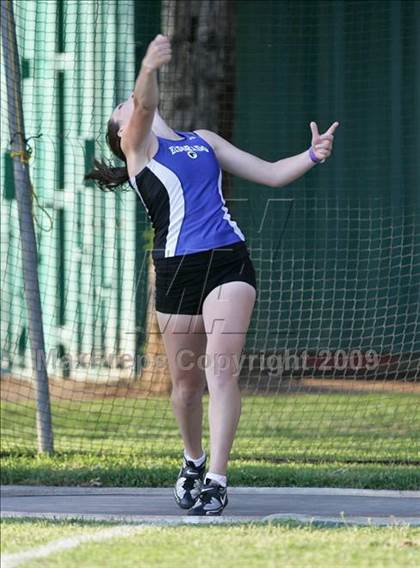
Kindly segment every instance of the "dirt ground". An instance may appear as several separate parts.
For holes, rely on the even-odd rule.
[[[397,393],[412,393],[420,394],[420,383],[416,381],[374,379],[370,380],[334,378],[316,378],[312,377],[298,378],[283,378],[267,379],[265,376],[257,386],[254,382],[248,385],[246,381],[240,382],[243,395],[254,394],[264,395],[283,394],[318,394],[347,393],[351,394],[392,392]],[[169,383],[152,385],[141,380],[113,382],[109,384],[78,381],[54,377],[49,377],[50,394],[51,400],[70,400],[74,401],[95,400],[102,400],[111,398],[145,398],[153,396],[169,396],[170,388]],[[26,401],[35,399],[35,384],[33,380],[10,375],[4,375],[1,380],[1,400],[12,402]]]

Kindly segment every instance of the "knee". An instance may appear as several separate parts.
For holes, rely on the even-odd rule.
[[[234,353],[230,354],[228,353],[224,353],[217,355],[214,353],[208,356],[206,370],[207,382],[210,389],[211,385],[215,388],[226,388],[238,383],[241,369],[241,363]]]
[[[198,400],[200,400],[203,394],[205,385],[201,380],[191,381],[183,379],[179,377],[173,383],[171,398],[173,402],[181,403],[185,406],[192,406],[196,404]]]
[[[212,373],[208,376],[207,383],[210,396],[212,392],[215,391],[231,390],[233,388],[239,388],[239,377],[231,374],[233,373],[221,373],[217,374]]]

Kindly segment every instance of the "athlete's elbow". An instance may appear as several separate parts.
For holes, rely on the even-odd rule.
[[[270,176],[265,185],[266,185],[271,188],[275,188],[279,187],[279,181],[276,176]]]
[[[269,184],[270,187],[275,188],[279,188],[283,187],[288,184],[286,183],[285,183],[284,179],[280,179],[276,178]]]
[[[157,101],[151,101],[141,96],[139,97],[134,97],[134,109],[136,113],[141,114],[148,115],[155,112],[158,105]]]
[[[272,188],[276,188],[281,187],[283,181],[279,175],[279,174],[276,167],[275,168],[275,163],[270,163],[268,168],[267,169],[267,181],[266,185]]]

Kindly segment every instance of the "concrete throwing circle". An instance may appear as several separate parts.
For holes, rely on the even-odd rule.
[[[275,522],[289,520],[327,525],[376,525],[380,526],[400,524],[420,526],[420,491],[399,491],[322,488],[278,488],[228,487],[229,503],[221,517],[191,517],[176,505],[172,495],[172,488],[105,488],[26,486],[3,486],[1,490],[2,518],[29,517],[34,518],[96,520],[130,523],[165,524],[227,523],[238,522]]]

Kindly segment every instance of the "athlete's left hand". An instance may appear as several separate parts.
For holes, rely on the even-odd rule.
[[[334,133],[339,124],[338,122],[334,122],[328,129],[325,133],[320,135],[319,133],[317,124],[311,121],[310,126],[312,134],[312,140],[311,145],[314,152],[317,158],[322,161],[326,159],[331,155],[334,137]]]

